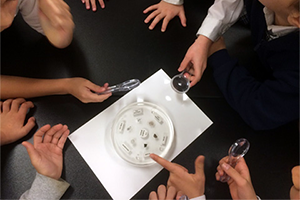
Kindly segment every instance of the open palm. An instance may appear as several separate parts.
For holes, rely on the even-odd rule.
[[[62,150],[69,133],[68,126],[59,124],[52,127],[50,125],[46,125],[41,128],[35,133],[34,138],[34,145],[28,142],[24,142],[22,143],[26,148],[30,157],[32,165],[36,168],[37,172],[45,176],[55,179],[59,179],[61,175],[62,171],[63,163],[63,157]]]

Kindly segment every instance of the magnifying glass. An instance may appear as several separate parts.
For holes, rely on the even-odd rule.
[[[183,71],[179,74],[175,76],[171,79],[171,86],[174,90],[175,91],[180,94],[185,93],[189,90],[190,86],[190,81],[185,75],[185,73],[190,73],[188,72],[184,70],[185,71]]]
[[[135,88],[140,85],[140,80],[138,79],[130,79],[132,80],[128,80],[116,85],[108,87],[104,92],[100,93],[98,93],[99,95],[104,94],[111,93],[124,92],[129,91]]]

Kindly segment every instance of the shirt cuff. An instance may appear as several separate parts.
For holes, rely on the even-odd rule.
[[[180,5],[184,4],[184,0],[162,0],[165,2],[175,5]]]
[[[214,18],[206,17],[203,22],[197,33],[197,36],[202,35],[203,35],[208,38],[214,42],[218,40],[223,33],[223,29],[222,26],[224,26],[220,20]]]
[[[206,196],[203,194],[204,195],[200,196],[190,199],[191,200],[206,200]]]
[[[36,173],[36,176],[32,184],[31,188],[24,193],[20,198],[21,199],[50,199],[60,199],[65,192],[68,188],[69,187],[69,183],[60,178],[59,180],[53,179],[43,175]]]

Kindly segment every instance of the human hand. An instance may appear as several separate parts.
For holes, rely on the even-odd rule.
[[[243,199],[253,199],[253,200],[257,199],[256,194],[252,185],[250,174],[246,163],[244,158],[241,158],[237,163],[234,169],[228,164],[228,156],[227,156],[225,157],[219,161],[219,166],[217,167],[216,180],[220,181],[220,177],[224,175],[224,172],[230,176],[231,177],[227,182],[229,186],[230,192],[233,200],[238,199],[236,200]]]
[[[18,3],[18,1],[5,0],[1,0],[1,10],[0,15],[1,32],[5,29],[11,26],[12,23],[16,14],[17,7]]]
[[[84,103],[95,102],[102,102],[108,98],[112,95],[111,93],[100,95],[96,93],[99,93],[104,92],[108,87],[108,83],[105,83],[103,87],[96,85],[88,80],[83,78],[70,78],[67,84],[67,92],[77,98]]]
[[[144,21],[145,23],[149,23],[149,22],[152,18],[153,20],[149,27],[150,30],[154,29],[154,28],[159,21],[163,19],[163,21],[161,29],[162,32],[166,32],[165,31],[170,20],[177,16],[180,18],[181,23],[183,27],[186,27],[186,19],[183,5],[175,5],[162,1],[160,3],[153,5],[149,7],[142,12],[145,14],[149,12],[149,11],[153,11]]]
[[[33,139],[35,144],[33,145],[25,140],[22,144],[26,149],[29,155],[32,165],[36,168],[37,172],[45,176],[58,180],[61,176],[63,165],[63,155],[62,151],[67,138],[69,134],[68,126],[59,124],[52,127],[52,129],[50,125],[46,125],[39,129],[35,134]]]
[[[195,163],[195,174],[190,174],[187,169],[182,166],[175,163],[172,163],[162,158],[155,154],[150,154],[150,157],[159,164],[170,172],[170,175],[168,181],[168,187],[172,186],[178,191],[182,191],[183,194],[187,195],[190,199],[196,197],[204,195],[205,185],[204,162],[205,157],[201,155],[196,158]]]
[[[177,192],[175,187],[172,186],[168,187],[168,190],[164,185],[160,185],[157,190],[157,192],[153,191],[149,194],[149,200],[169,200],[178,199],[184,194],[181,191]]]
[[[14,142],[28,134],[31,129],[35,126],[35,118],[33,117],[29,118],[26,124],[24,125],[25,118],[28,110],[29,109],[34,107],[33,103],[22,98],[18,98],[16,99],[9,99],[5,101],[4,102],[0,101],[1,113],[0,111],[1,133],[1,145],[3,145]]]
[[[185,70],[189,72],[189,76],[188,74],[187,77],[191,82],[190,84],[191,88],[193,86],[200,80],[207,65],[208,51],[212,43],[212,41],[206,37],[201,35],[199,35],[195,42],[192,45],[188,50],[185,56],[178,69],[179,73]]]
[[[300,166],[295,166],[292,170],[292,177],[293,185],[290,190],[290,199],[293,200],[299,200],[300,198]]]
[[[210,46],[208,54],[208,57],[212,55],[214,53],[220,50],[225,49],[226,49],[226,47],[225,42],[223,37],[220,37],[219,39]]]
[[[90,8],[90,3],[92,6],[92,10],[95,11],[97,10],[96,1],[97,0],[81,0],[83,4],[85,4],[87,10],[91,9]],[[105,6],[104,0],[98,0],[100,5],[102,9],[106,7]]]
[[[44,32],[49,41],[55,46],[59,48],[64,48],[68,46],[71,42],[73,38],[73,31],[75,26],[73,20],[70,10],[69,6],[62,0],[39,0],[39,16],[41,25]]]

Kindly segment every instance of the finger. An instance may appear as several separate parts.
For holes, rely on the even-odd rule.
[[[68,128],[66,125],[63,125],[63,127],[53,135],[51,142],[53,144],[57,145],[60,138],[63,134]]]
[[[199,75],[195,76],[192,76],[190,80],[191,80],[190,86],[192,87],[197,84],[200,80],[200,78],[202,75],[201,73],[199,77]]]
[[[23,130],[25,134],[28,134],[30,131],[35,125],[35,118],[34,117],[30,117],[27,122],[22,128],[22,132]]]
[[[26,141],[22,142],[22,144],[26,149],[31,160],[32,161],[35,157],[39,156],[38,152],[37,152],[32,144]]]
[[[91,2],[93,12],[94,11],[96,11],[96,1],[94,0],[90,0]]]
[[[105,8],[105,4],[103,0],[99,0],[100,5],[102,9]]]
[[[228,164],[227,163],[223,163],[221,166],[223,170],[224,170],[226,174],[230,176],[232,180],[233,179],[238,185],[242,185],[245,181],[245,179],[233,168]]]
[[[4,101],[2,106],[3,112],[4,113],[8,113],[10,110],[12,101],[14,100],[11,99],[7,99],[9,100]]]
[[[90,9],[90,2],[89,1],[91,0],[86,0],[85,5],[86,3],[86,9]]]
[[[59,148],[63,149],[65,143],[70,132],[69,130],[66,130],[60,138],[57,145]]]
[[[156,192],[154,191],[152,191],[149,195],[149,200],[158,200],[158,197]]]
[[[186,21],[185,12],[183,11],[184,12],[180,12],[178,16],[179,16],[181,23],[183,27],[186,27]]]
[[[204,171],[204,165],[205,157],[201,155],[200,156],[199,155],[195,161],[195,173],[196,175],[201,177],[205,176]]]
[[[189,67],[190,63],[190,57],[189,59],[186,55],[181,63],[179,68],[178,69],[179,72],[181,72],[187,68]]]
[[[85,86],[90,90],[96,93],[100,93],[105,91],[105,88],[95,84],[90,81],[86,81],[86,85]]]
[[[152,22],[150,26],[149,27],[150,30],[154,29],[157,24],[164,16],[162,14],[158,14]]]
[[[45,125],[42,127],[35,133],[34,137],[33,141],[34,139],[34,145],[36,145],[40,143],[42,143],[44,134],[52,127],[48,124],[46,125]]]
[[[98,102],[102,102],[108,98],[112,95],[112,93],[102,94],[101,95],[90,92],[89,91],[86,97],[84,101],[83,99],[82,102],[87,103]]]
[[[160,185],[157,190],[158,198],[160,200],[165,200],[166,198],[166,187],[164,185]]]
[[[45,132],[43,140],[43,143],[50,143],[52,141],[53,135],[61,129],[62,129],[63,125],[62,124],[58,124],[56,125],[51,128],[46,132]]]
[[[19,113],[24,115],[24,117],[27,113],[29,109],[34,107],[34,104],[30,101],[26,101],[28,102],[22,103],[22,104],[19,108]]]
[[[160,13],[156,10],[150,14],[144,21],[146,23],[147,23],[152,19],[158,15]]]
[[[170,186],[167,191],[167,194],[165,199],[168,200],[173,200],[175,198],[176,194],[176,188],[172,186]]]
[[[217,167],[217,171],[219,171],[217,173],[221,176],[225,175],[224,174],[224,171],[220,165]]]
[[[155,10],[159,7],[158,6],[156,3],[155,5],[153,5],[147,8],[143,11],[144,14],[148,13],[150,11]]]
[[[216,172],[215,177],[217,181],[219,181],[221,176],[218,172]]]
[[[171,19],[170,18],[166,16],[163,21],[161,31],[164,32],[165,32],[165,31],[167,28],[167,26],[169,22]]]
[[[173,163],[170,162],[159,156],[155,154],[150,154],[150,157],[159,164],[166,169],[171,172],[174,170],[174,166]]]
[[[11,104],[11,110],[17,112],[18,112],[21,104],[27,101],[23,98],[16,98],[18,99],[14,99]]]

